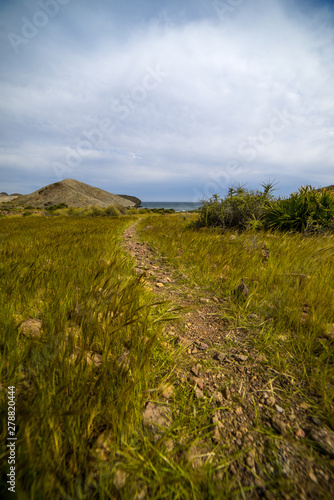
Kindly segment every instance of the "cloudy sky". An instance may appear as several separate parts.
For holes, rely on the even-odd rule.
[[[72,178],[112,192],[135,195],[146,201],[199,201],[214,193],[225,194],[229,186],[240,183],[256,189],[269,180],[277,183],[277,194],[288,195],[306,183],[318,187],[334,183],[334,2],[322,0],[51,0],[0,0],[1,63],[0,86],[0,191],[26,193],[65,178]]]

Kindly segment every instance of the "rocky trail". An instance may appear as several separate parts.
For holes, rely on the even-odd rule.
[[[229,472],[243,488],[245,498],[289,499],[334,498],[334,435],[317,417],[313,416],[311,406],[302,396],[298,388],[298,382],[288,375],[275,371],[269,364],[265,356],[255,350],[251,342],[253,317],[249,317],[249,328],[233,328],[222,320],[220,312],[226,305],[223,301],[189,282],[186,275],[170,267],[164,258],[145,242],[145,228],[139,232],[135,224],[125,229],[122,246],[136,261],[135,273],[144,274],[147,285],[160,300],[166,300],[181,308],[181,321],[168,323],[165,328],[166,346],[172,346],[178,356],[176,385],[192,386],[196,398],[207,402],[212,409],[210,438],[199,439],[194,449],[189,450],[188,458],[194,469],[202,467],[207,461],[214,463],[222,449],[229,460]],[[143,416],[143,423],[154,428],[154,420],[163,425],[164,416],[149,402]],[[174,406],[173,386],[164,392],[161,397],[165,405]],[[217,469],[215,477],[218,482],[223,479],[222,470]]]

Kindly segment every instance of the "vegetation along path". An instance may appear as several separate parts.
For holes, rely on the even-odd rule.
[[[191,395],[198,404],[193,405],[193,426],[189,426],[189,447],[186,453],[187,459],[194,471],[211,474],[215,492],[219,491],[217,485],[221,484],[222,495],[244,498],[330,498],[334,496],[334,478],[333,467],[334,447],[333,433],[325,427],[317,417],[310,417],[310,406],[308,401],[299,394],[297,381],[292,375],[275,370],[264,354],[257,349],[251,337],[255,335],[253,327],[259,318],[254,314],[250,314],[247,326],[239,326],[226,320],[221,312],[229,306],[225,299],[214,296],[209,290],[189,280],[185,270],[173,267],[164,255],[145,241],[146,234],[153,229],[149,218],[147,226],[140,220],[130,226],[124,231],[124,247],[135,260],[135,272],[144,278],[146,286],[161,300],[167,301],[180,308],[180,320],[167,323],[162,341],[175,360],[175,369],[158,402],[148,399],[143,415],[143,420],[152,431],[152,440],[157,441],[153,431],[157,426],[163,428],[167,414],[158,411],[159,404],[178,416],[176,389]],[[242,282],[235,292],[243,298],[247,296],[248,290]],[[172,451],[178,438],[176,433],[169,445]],[[199,417],[198,412],[199,407],[207,408]],[[185,443],[188,437],[179,437]],[[207,492],[202,498],[211,498]]]

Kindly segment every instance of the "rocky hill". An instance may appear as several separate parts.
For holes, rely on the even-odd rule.
[[[30,194],[18,196],[14,202],[22,206],[45,207],[58,204],[63,203],[70,207],[84,207],[91,206],[106,207],[110,205],[128,207],[134,207],[141,203],[138,198],[132,197],[115,195],[106,191],[72,179],[67,179],[48,185]]]

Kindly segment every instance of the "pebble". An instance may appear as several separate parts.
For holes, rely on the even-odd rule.
[[[225,399],[229,400],[231,398],[231,394],[229,389],[227,386],[223,388],[222,393]]]
[[[287,428],[285,423],[276,417],[273,417],[272,420],[272,425],[274,429],[278,431],[281,435],[285,435],[287,432]]]
[[[204,394],[202,390],[197,387],[195,387],[195,394],[198,399],[203,398],[204,396]]]
[[[164,287],[163,283],[159,282],[154,285],[159,288],[160,288]]]
[[[206,350],[210,348],[209,347],[206,343],[202,342],[197,342],[196,344],[198,348],[198,349],[202,350]]]
[[[219,403],[222,403],[223,401],[223,396],[221,392],[217,391],[213,394],[213,400]]]
[[[213,357],[216,360],[222,363],[222,361],[223,363],[226,357],[226,355],[222,353],[216,352]]]
[[[249,454],[246,458],[246,465],[247,463],[248,467],[253,468],[255,466],[255,462],[253,457],[250,455]]]
[[[275,405],[276,410],[280,413],[283,413],[284,411],[284,409],[278,405]]]
[[[127,473],[124,471],[120,469],[117,469],[115,474],[114,476],[113,483],[115,487],[118,491],[122,489],[125,486],[127,478]]]
[[[265,404],[268,406],[273,407],[275,404],[275,398],[273,396],[269,396],[265,401]]]
[[[318,483],[318,481],[313,471],[312,470],[309,472],[309,476],[312,481],[316,483]]]
[[[194,365],[191,369],[191,371],[194,375],[198,376],[199,374],[199,367],[198,365]]]
[[[160,407],[150,402],[148,402],[143,413],[143,425],[149,429],[155,431],[162,427],[168,428],[171,424],[172,420],[172,416],[171,411],[168,407]]]
[[[234,354],[233,357],[236,360],[242,362],[246,361],[248,358],[248,356],[240,354]]]
[[[305,438],[305,433],[303,429],[299,428],[296,433],[297,434],[295,434],[297,438],[303,438],[301,439]]]
[[[194,380],[198,387],[202,390],[203,390],[204,384],[204,380],[201,378],[195,377]]]

